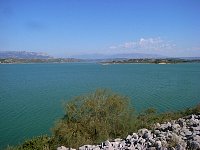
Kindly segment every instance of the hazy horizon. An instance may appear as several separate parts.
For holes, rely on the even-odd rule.
[[[144,0],[129,0],[125,1],[119,0],[103,0],[99,1],[85,0],[87,1],[71,0],[68,1],[62,0],[57,1],[53,0],[46,0],[42,1],[36,0],[0,0],[0,51],[20,51],[43,52],[55,57],[68,57],[76,55],[85,55],[98,54],[109,55],[135,53],[161,55],[171,57],[200,57],[200,20],[199,16],[200,12],[200,1],[196,0],[172,0],[164,1],[154,0],[150,1]]]

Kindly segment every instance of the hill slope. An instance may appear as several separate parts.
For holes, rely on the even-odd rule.
[[[0,51],[0,57],[1,59],[5,58],[3,59],[7,58],[11,58],[26,59],[47,59],[52,58],[52,57],[44,53],[33,52],[21,51]]]

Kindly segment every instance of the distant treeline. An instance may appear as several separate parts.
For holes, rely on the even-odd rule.
[[[129,59],[111,59],[107,60],[103,59],[85,59],[67,58],[51,58],[45,59],[31,58],[0,58],[0,64],[8,64],[25,63],[58,63],[75,62],[99,62],[103,64],[117,64],[134,63],[140,63],[163,64],[168,64],[185,63],[200,63],[200,59],[187,59],[173,58],[155,59],[151,58]]]
[[[82,61],[80,59],[68,58],[58,58],[42,59],[25,59],[11,58],[8,58],[4,59],[0,59],[0,63],[4,64],[8,64],[21,63],[58,63],[73,62],[78,62]]]
[[[157,59],[148,59],[144,58],[146,59],[129,59],[115,60],[104,62],[105,63],[113,64],[118,63],[116,64],[131,63],[145,63],[160,64],[169,64],[184,63],[200,63],[200,59],[185,59],[173,58]]]

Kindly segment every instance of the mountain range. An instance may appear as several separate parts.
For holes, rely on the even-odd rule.
[[[47,59],[54,58],[45,53],[38,52],[34,52],[20,51],[0,51],[0,58],[2,59],[9,58],[24,59]]]
[[[97,60],[120,59],[133,59],[146,58],[150,59],[157,58],[155,59],[164,58],[168,58],[168,57],[160,55],[154,54],[135,53],[128,53],[110,54],[105,54],[95,53],[91,54],[92,53],[88,54],[84,54],[74,55],[67,57],[62,57],[65,58],[71,58],[89,60]],[[19,51],[0,51],[0,59],[10,58],[21,59],[55,59],[58,57],[55,57],[51,56],[46,53],[38,52],[37,52]],[[178,58],[187,59],[200,59],[199,57],[180,57]]]
[[[131,53],[113,54],[103,54],[96,53],[92,54],[87,54],[73,55],[67,58],[85,59],[93,59],[91,60],[98,59],[113,59],[122,58],[127,59],[134,58],[132,59],[145,58],[164,58],[164,56],[153,54],[149,54],[135,53]],[[19,51],[0,51],[0,57],[1,59],[6,58],[26,59],[46,59],[55,58],[45,53],[37,52]]]

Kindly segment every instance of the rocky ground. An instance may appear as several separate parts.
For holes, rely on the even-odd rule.
[[[200,150],[200,112],[199,114],[193,115],[188,116],[183,118],[179,118],[178,120],[173,120],[173,121],[162,124],[157,123],[153,129],[151,130],[145,129],[141,129],[136,133],[129,135],[124,139],[117,139],[110,141],[108,140],[98,145],[86,145],[79,147],[79,150],[123,150],[127,149],[128,150],[132,150],[136,149],[141,150],[145,149],[150,150],[163,150],[172,149],[182,150],[186,149],[195,150]],[[63,146],[57,148],[57,150],[67,150],[70,149]]]

